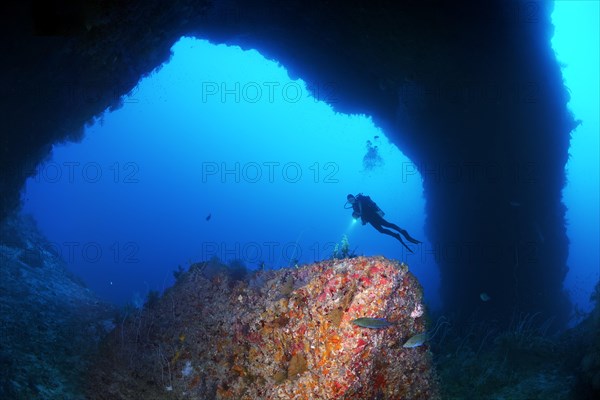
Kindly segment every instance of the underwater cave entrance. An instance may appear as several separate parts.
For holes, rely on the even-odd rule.
[[[351,246],[358,254],[381,255],[405,261],[420,280],[431,303],[437,296],[438,274],[431,250],[407,253],[395,239],[352,223],[351,212],[343,208],[348,192],[369,194],[385,212],[387,219],[403,227],[429,247],[424,232],[425,212],[421,177],[414,166],[366,116],[340,114],[311,94],[303,81],[290,79],[285,69],[257,53],[186,37],[174,44],[172,59],[151,75],[141,80],[135,90],[124,98],[124,107],[102,116],[88,129],[82,142],[55,146],[52,159],[39,167],[38,175],[28,181],[23,210],[34,215],[40,226],[75,273],[102,297],[119,303],[130,301],[135,292],[138,300],[150,290],[162,290],[172,284],[174,269],[216,256],[225,261],[241,260],[251,269],[263,264],[269,269],[311,262],[329,258],[336,243],[346,234]],[[335,93],[328,92],[330,103]]]

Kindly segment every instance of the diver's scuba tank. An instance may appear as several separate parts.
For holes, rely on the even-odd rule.
[[[370,197],[371,196],[365,196],[365,197],[373,208],[374,208],[376,213],[381,217],[383,217],[385,214],[380,208]]]
[[[371,196],[366,196],[361,193],[359,193],[354,197],[358,199],[359,197],[363,199],[372,209],[374,209],[377,214],[382,218],[385,214],[379,207],[370,197]],[[353,208],[353,205],[351,204],[347,201],[344,206],[345,209],[348,209]],[[356,219],[360,217],[361,217],[359,213],[353,212],[353,218]]]

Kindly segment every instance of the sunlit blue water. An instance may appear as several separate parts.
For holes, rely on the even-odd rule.
[[[346,234],[356,254],[381,255],[406,261],[424,286],[431,303],[436,301],[438,278],[434,257],[423,233],[425,214],[421,179],[411,162],[364,116],[350,116],[333,113],[331,107],[311,96],[302,81],[292,81],[283,68],[254,51],[243,51],[238,48],[212,45],[205,41],[182,38],[174,47],[174,58],[157,73],[142,81],[125,102],[125,107],[104,116],[87,130],[83,143],[55,147],[53,160],[41,168],[39,176],[28,183],[25,209],[35,214],[41,226],[77,274],[106,299],[129,302],[134,294],[167,287],[173,282],[172,270],[215,255],[223,260],[242,259],[251,269],[263,262],[271,269],[330,258],[334,245]],[[351,210],[343,209],[347,194],[360,192],[370,195],[386,213],[386,218],[425,242],[412,256],[394,239],[376,232],[372,227],[352,223]],[[368,139],[378,150],[382,162],[367,170],[363,163]],[[335,92],[325,86],[320,93],[335,101]]]
[[[576,303],[585,310],[589,310],[591,306],[589,297],[600,275],[600,258],[599,254],[600,242],[600,203],[599,196],[600,178],[599,174],[600,168],[599,155],[600,149],[599,96],[599,51],[600,47],[598,22],[600,11],[598,1],[573,0],[573,1],[556,1],[553,16],[555,30],[552,45],[560,62],[564,64],[563,75],[565,82],[571,93],[570,110],[582,123],[572,134],[569,161],[566,168],[568,183],[563,192],[563,199],[568,208],[567,215],[567,233],[571,242],[568,263],[570,270],[565,281],[565,286]]]

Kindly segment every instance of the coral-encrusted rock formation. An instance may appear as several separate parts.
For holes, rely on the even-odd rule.
[[[402,346],[410,337],[425,330],[421,288],[406,266],[379,257],[327,261],[300,268],[258,272],[250,281],[232,281],[222,274],[207,280],[201,271],[206,264],[195,264],[161,299],[128,318],[107,339],[102,357],[97,363],[91,375],[90,399],[270,399],[431,399],[437,397],[437,385],[427,346],[406,349]],[[394,325],[383,329],[360,328],[350,321],[361,317],[384,317]]]

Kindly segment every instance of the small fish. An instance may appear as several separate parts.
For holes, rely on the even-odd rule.
[[[209,221],[211,218],[211,214],[210,212],[206,218],[206,221]]]
[[[434,329],[427,332],[416,334],[410,338],[404,343],[403,348],[414,348],[423,345],[426,341],[431,340],[437,335],[439,328],[450,323],[443,316],[438,319],[434,328]],[[434,332],[431,334],[428,332]]]
[[[403,346],[405,348],[413,348],[418,347],[424,344],[429,338],[428,334],[429,333],[425,332],[423,333],[417,334],[413,336],[406,341]]]
[[[395,325],[384,318],[378,318],[362,317],[352,320],[351,323],[357,326],[365,328],[378,329],[386,328],[390,326]]]
[[[510,206],[515,207],[520,207],[521,205],[522,204],[516,201],[511,201],[509,202]]]
[[[480,296],[481,301],[486,302],[487,302],[492,299],[491,298],[486,292],[481,292],[479,298]]]

